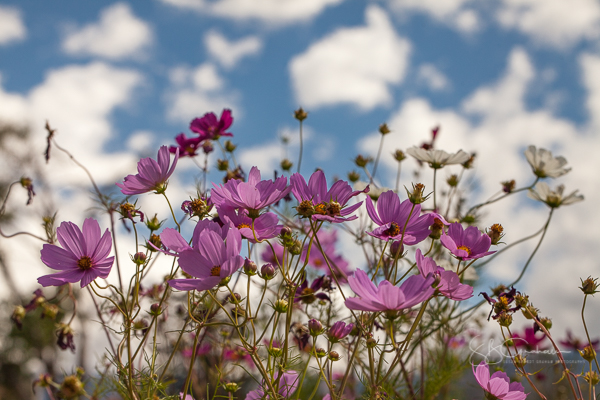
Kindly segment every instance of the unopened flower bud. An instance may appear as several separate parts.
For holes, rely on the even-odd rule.
[[[439,239],[441,236],[443,232],[444,224],[439,218],[434,218],[434,223],[430,226],[431,234],[428,236],[433,239]]]
[[[155,234],[151,234],[150,238],[149,238],[147,246],[146,246],[148,250],[152,252],[156,251],[161,248],[162,244],[161,240],[159,236]]]
[[[299,240],[295,240],[292,245],[292,246],[289,247],[289,250],[290,254],[295,255],[300,255],[302,252],[302,244]]]
[[[598,384],[600,380],[600,378],[597,372],[595,371],[588,371],[583,377],[586,382],[591,385],[594,386]]]
[[[229,295],[227,298],[230,303],[233,304],[239,304],[239,303],[241,300],[241,295],[238,293],[234,293],[233,295]]]
[[[475,215],[471,214],[466,214],[468,215],[463,216],[461,220],[461,222],[471,225],[477,222],[477,218]]]
[[[414,204],[421,204],[429,197],[423,194],[425,187],[423,184],[419,183],[416,184],[412,184],[412,191],[408,191],[408,189],[406,189],[409,200]]]
[[[598,292],[597,290],[598,286],[597,282],[598,278],[593,278],[589,277],[585,280],[581,280],[582,284],[580,288],[584,294],[588,295],[592,295]]]
[[[513,362],[516,367],[521,369],[525,366],[527,362],[526,358],[521,355],[522,354],[518,354],[513,358]]]
[[[283,171],[288,171],[292,168],[293,164],[289,159],[286,158],[281,161],[280,165]]]
[[[283,226],[280,231],[280,235],[279,233],[280,238],[288,238],[292,237],[293,231],[289,226]]]
[[[507,181],[501,182],[503,192],[507,193],[511,193],[515,188],[516,184],[515,180],[509,180],[511,181]]]
[[[214,149],[214,148],[211,141],[209,140],[205,140],[202,145],[203,151],[206,155],[207,154],[211,153]]]
[[[336,351],[330,351],[328,355],[329,360],[334,361],[332,362],[339,361],[340,357],[339,353]]]
[[[11,318],[11,319],[17,326],[20,330],[22,327],[22,321],[25,317],[26,315],[26,311],[24,307],[20,305],[19,305],[14,308]]]
[[[507,291],[507,287],[505,285],[501,284],[493,288],[491,288],[493,295],[493,296],[497,297],[501,294]]]
[[[510,347],[514,346],[514,343],[512,339],[507,339],[505,342],[506,345]]]
[[[230,383],[225,383],[223,386],[226,392],[231,393],[235,393],[240,388],[238,384],[233,382],[228,382]]]
[[[540,320],[541,324],[547,329],[545,330],[550,330],[552,327],[552,321],[551,319],[547,317],[540,318]]]
[[[497,245],[503,237],[504,236],[503,232],[503,228],[502,225],[498,224],[493,224],[486,233],[490,238],[491,240],[491,244],[493,245]]]
[[[65,378],[60,387],[60,393],[61,397],[68,399],[79,397],[83,393],[84,386],[79,377],[74,375],[70,375]]]
[[[276,270],[274,266],[270,263],[265,263],[261,268],[261,277],[266,280],[270,280],[274,278],[276,273]]]
[[[393,153],[393,155],[394,159],[399,163],[406,159],[406,156],[404,152],[398,149]]]
[[[579,351],[579,352],[583,359],[584,359],[589,362],[593,361],[596,357],[596,353],[595,350],[592,345],[588,344],[584,349]]]
[[[371,158],[369,157],[365,157],[361,155],[358,155],[355,159],[354,161],[357,166],[361,168],[364,168],[370,161],[371,163]]]
[[[498,322],[501,326],[506,327],[510,327],[511,324],[513,319],[511,314],[504,312],[503,312],[499,315],[498,320]]]
[[[267,350],[267,351],[271,356],[275,357],[279,357],[283,354],[283,350],[281,348],[277,347],[269,347]]]
[[[45,303],[41,306],[43,310],[42,315],[44,318],[55,319],[60,311],[58,306],[55,304]]]
[[[387,125],[388,124],[384,123],[379,126],[379,130],[380,134],[385,135],[391,132],[391,131]]]
[[[538,314],[539,310],[532,305],[533,304],[529,304],[521,309],[523,316],[528,319],[534,319]]]
[[[349,181],[353,183],[357,182],[360,178],[360,174],[358,172],[354,171],[350,171],[347,176]]]
[[[227,171],[229,167],[229,163],[228,160],[217,159],[217,169],[220,171]]]
[[[456,174],[452,174],[447,180],[447,184],[451,187],[455,187],[458,185],[459,181],[458,177]]]
[[[157,214],[155,214],[155,216],[146,220],[145,223],[147,227],[150,231],[155,231],[159,230],[164,222],[165,221],[161,221],[157,218]]]
[[[308,113],[306,111],[305,112],[301,106],[300,108],[294,111],[294,116],[298,121],[302,121],[307,118]]]
[[[375,348],[373,347],[377,346],[377,342],[374,338],[370,338],[366,340],[366,344],[367,348]]]
[[[220,281],[218,285],[222,287],[223,286],[225,286],[230,282],[231,278],[230,276],[226,276]]]
[[[137,252],[139,253],[135,253],[132,257],[132,260],[135,264],[139,266],[144,264],[146,260],[146,254],[142,252]]]
[[[257,266],[255,262],[247,258],[246,258],[244,262],[243,268],[246,275],[251,276],[256,275],[257,271]]]
[[[321,358],[327,355],[327,353],[325,349],[321,348],[317,348],[315,351],[317,357],[320,358]]]
[[[465,162],[462,164],[463,168],[468,169],[472,168],[476,155],[476,153],[471,153],[471,155],[469,159]]]
[[[323,331],[324,329],[322,323],[316,319],[311,319],[308,321],[308,325],[309,331],[312,336],[317,336],[324,332]]]
[[[224,143],[224,147],[226,151],[231,153],[232,152],[237,148],[237,146],[233,144],[230,140],[228,140]]]
[[[273,305],[274,310],[279,313],[286,313],[288,310],[288,303],[286,300],[282,299],[277,299]]]
[[[150,314],[154,316],[157,316],[161,314],[162,312],[160,304],[156,303],[155,303],[151,305],[150,310]]]
[[[33,382],[33,386],[47,387],[51,385],[53,383],[52,378],[50,374],[40,374],[39,378]]]

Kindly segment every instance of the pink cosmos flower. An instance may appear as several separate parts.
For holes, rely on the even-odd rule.
[[[341,255],[336,253],[337,235],[337,230],[324,230],[322,229],[317,232],[317,236],[321,244],[323,251],[326,255],[330,265],[339,282],[342,283],[346,283],[349,275],[351,274],[348,261]],[[328,266],[325,258],[314,241],[308,259],[309,265],[323,272],[329,276],[331,276],[331,271]],[[304,261],[308,252],[308,242],[304,247],[301,259]]]
[[[237,212],[234,208],[226,205],[223,205],[217,208],[218,214],[222,221],[229,223],[239,229],[243,237],[247,238],[250,242],[255,243],[264,239],[269,239],[273,238],[279,234],[283,226],[278,224],[279,220],[276,214],[270,212],[264,213],[254,220],[254,233],[252,229],[253,221],[248,215],[246,210],[242,209]]]
[[[125,176],[123,184],[117,183],[115,184],[121,188],[121,192],[125,195],[133,195],[146,193],[154,190],[157,193],[163,193],[166,189],[166,184],[168,179],[174,171],[179,157],[179,149],[176,150],[173,163],[169,168],[170,160],[169,150],[167,146],[161,146],[158,152],[157,161],[150,158],[144,158],[139,161],[137,166],[138,174]]]
[[[161,251],[168,255],[176,256],[180,253],[186,250],[198,249],[200,245],[199,240],[200,233],[206,230],[212,231],[218,235],[224,240],[226,239],[231,226],[227,225],[221,226],[216,222],[209,220],[200,220],[196,225],[193,232],[192,241],[192,246],[190,246],[177,230],[172,228],[165,228],[160,235],[161,243],[170,251]]]
[[[478,383],[484,390],[486,392],[500,400],[522,400],[526,399],[527,395],[524,391],[523,387],[520,383],[516,382],[511,383],[506,373],[499,371],[496,372],[490,376],[489,367],[483,360],[476,368],[473,368],[473,372]]]
[[[450,250],[453,255],[460,260],[468,260],[477,259],[495,253],[495,251],[488,251],[491,245],[491,240],[489,236],[481,232],[475,226],[469,226],[465,230],[459,222],[456,222],[451,224],[448,230],[448,234],[443,234],[440,239],[443,246]]]
[[[201,118],[195,118],[190,124],[190,130],[200,135],[201,140],[209,139],[214,140],[221,136],[234,136],[226,130],[233,124],[233,118],[229,109],[224,109],[219,120],[218,121],[215,114],[211,112],[206,114]]]
[[[414,205],[407,199],[401,203],[397,194],[390,190],[381,194],[377,201],[377,212],[370,197],[367,197],[366,205],[368,216],[380,227],[367,234],[382,240],[400,240],[404,236],[403,244],[412,245],[419,243],[428,237],[431,233],[429,228],[433,223],[435,218],[441,217],[434,213],[420,215],[422,207],[418,204]],[[403,236],[403,230],[406,223],[406,229]]]
[[[333,344],[348,336],[354,327],[354,323],[347,324],[342,321],[338,321],[332,325],[327,333],[328,338]]]
[[[299,215],[303,217],[310,217],[316,221],[320,220],[336,223],[353,220],[359,217],[350,215],[359,208],[362,202],[346,207],[347,202],[353,197],[361,193],[366,193],[370,190],[368,185],[364,190],[352,191],[351,186],[347,182],[340,180],[334,183],[328,191],[327,188],[327,182],[324,173],[318,169],[311,176],[307,185],[303,176],[298,173],[293,174],[290,178],[292,192],[300,204],[296,208]]]
[[[189,156],[190,157],[196,156],[198,149],[202,147],[202,139],[198,137],[189,138],[188,139],[184,133],[181,133],[174,138],[178,146],[169,146],[170,153],[175,153],[179,151],[180,158],[181,157]]]
[[[212,230],[206,229],[199,233],[197,244],[198,248],[182,250],[179,254],[179,264],[183,271],[197,278],[198,279],[178,279],[170,280],[169,284],[176,289],[184,291],[191,290],[197,290],[199,291],[211,289],[217,285],[224,279],[231,276],[235,272],[244,264],[244,258],[239,255],[241,248],[241,235],[237,229],[230,229],[227,234],[226,241],[217,233]]]
[[[439,276],[440,282],[436,289],[444,296],[452,300],[461,301],[469,298],[473,296],[473,288],[469,285],[460,283],[460,279],[456,273],[452,271],[447,271],[443,268],[437,265],[433,259],[428,257],[423,256],[420,249],[416,249],[416,264],[422,276],[426,277],[430,274]]]
[[[249,173],[247,182],[242,182],[236,179],[232,179],[223,185],[215,185],[211,192],[211,196],[213,203],[219,207],[226,206],[248,210],[250,217],[258,217],[260,210],[279,201],[288,194],[291,188],[287,187],[287,178],[282,176],[278,178],[273,182],[272,180],[261,180],[261,174],[257,167],[252,167]]]
[[[55,245],[45,244],[41,251],[41,259],[48,267],[62,271],[55,274],[46,275],[38,278],[38,282],[43,286],[59,286],[65,283],[74,283],[79,281],[82,288],[98,277],[104,278],[108,277],[114,260],[114,256],[108,257],[112,247],[111,242],[112,238],[108,228],[102,236],[98,222],[91,218],[84,221],[83,230],[71,222],[63,222],[57,229],[57,237],[62,248]]]
[[[538,349],[543,350],[544,348],[539,346],[542,341],[543,343],[547,336],[544,334],[539,338],[535,336],[536,333],[532,327],[525,328],[523,336],[522,336],[517,333],[513,333],[512,337],[514,344],[517,348],[522,347],[529,351]]]
[[[354,276],[347,279],[352,290],[360,297],[356,298],[348,298],[345,303],[346,307],[353,310],[369,311],[373,312],[382,311],[407,309],[429,298],[434,294],[435,290],[432,286],[434,280],[433,273],[426,278],[419,275],[414,275],[405,280],[399,288],[395,286],[387,280],[383,280],[378,287],[373,283],[365,272],[360,269],[356,271]]]
[[[564,340],[559,340],[560,344],[571,350],[583,350],[589,343],[578,338],[574,336],[571,330],[567,328],[567,338]],[[592,347],[598,352],[598,348],[600,343],[600,340],[596,339],[591,342]]]
[[[278,387],[278,393],[281,397],[286,399],[291,397],[291,396],[298,386],[299,380],[298,372],[294,371],[286,371],[278,380],[279,382]],[[268,393],[265,398],[265,392],[263,387],[259,387],[259,388],[255,390],[248,393],[245,399],[246,400],[272,399]],[[275,385],[277,381],[275,379],[273,383]]]

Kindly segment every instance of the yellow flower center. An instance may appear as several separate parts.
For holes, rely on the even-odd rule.
[[[397,235],[400,234],[400,229],[397,223],[393,222],[391,222],[390,227],[384,232],[387,234],[392,237]]]
[[[471,249],[469,247],[465,246],[460,246],[457,248],[465,251],[466,251],[469,256],[471,255]]]
[[[92,261],[90,257],[86,256],[84,256],[78,260],[77,265],[78,265],[80,269],[85,271],[91,269],[92,265]]]
[[[244,223],[240,224],[236,227],[239,229],[245,228],[249,228],[251,227],[247,224]]]
[[[325,215],[327,212],[327,206],[325,203],[322,203],[315,205],[314,210],[315,208],[315,213],[322,215]]]
[[[221,266],[213,266],[215,267],[211,268],[211,276],[220,276],[221,268]]]

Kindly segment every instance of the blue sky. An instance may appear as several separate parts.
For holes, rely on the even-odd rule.
[[[300,105],[308,110],[305,173],[320,165],[331,175],[345,176],[356,153],[375,154],[378,144],[377,126],[386,121],[393,131],[387,139],[380,177],[382,185],[394,185],[395,163],[388,154],[397,148],[404,149],[428,139],[430,128],[441,125],[438,147],[448,151],[478,151],[478,173],[468,178],[480,183],[479,194],[469,200],[473,203],[498,191],[500,181],[515,178],[520,186],[534,180],[522,153],[530,143],[566,157],[574,170],[559,180],[569,191],[580,189],[588,200],[557,213],[553,230],[548,235],[545,255],[535,262],[525,290],[565,318],[564,325],[580,330],[575,316],[569,316],[568,309],[579,302],[579,278],[599,274],[597,265],[600,218],[595,208],[600,190],[597,180],[600,118],[600,3],[593,0],[505,0],[483,1],[457,0],[393,0],[381,1],[319,0],[160,0],[143,2],[1,1],[0,6],[0,120],[32,127],[32,139],[26,150],[39,155],[43,151],[44,123],[47,118],[59,132],[58,140],[85,161],[99,182],[109,184],[134,171],[139,156],[155,155],[159,145],[172,143],[174,135],[186,131],[191,118],[227,107],[233,108],[235,142],[241,145],[239,157],[247,168],[255,164],[267,172],[278,165],[281,153],[278,135],[291,134],[290,157],[295,163],[297,126],[291,114]],[[524,196],[493,209],[483,223],[501,222],[507,229],[507,242],[537,230],[543,223],[546,210]],[[85,177],[69,167],[67,158],[56,155],[46,174],[56,188],[86,187]],[[513,279],[528,247],[521,254],[507,257],[485,277],[492,283]],[[183,195],[191,191],[184,186],[195,166],[182,162],[172,187]],[[414,161],[406,160],[403,184],[409,185]],[[74,199],[61,199],[62,204],[86,200],[87,192]],[[78,219],[74,210],[65,210],[64,219]],[[561,290],[564,299],[551,295]]]

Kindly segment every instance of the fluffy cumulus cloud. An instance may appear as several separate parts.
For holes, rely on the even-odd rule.
[[[262,49],[262,41],[256,36],[250,36],[234,41],[230,41],[219,32],[210,30],[205,36],[204,39],[205,45],[210,55],[218,61],[225,68],[234,68],[240,60],[245,57],[256,54]]]
[[[427,15],[437,21],[450,26],[462,32],[469,33],[477,31],[481,26],[481,21],[477,12],[473,9],[468,7],[472,0],[447,0],[443,1],[431,0],[390,0],[389,3],[391,8],[396,11],[398,15],[404,16],[408,13],[421,13]]]
[[[0,45],[5,45],[24,39],[26,36],[27,31],[20,12],[18,9],[12,7],[2,6],[0,4]]]
[[[364,110],[369,110],[375,107],[390,104],[392,100],[391,86],[401,83],[405,75],[411,50],[409,41],[399,36],[394,29],[386,13],[379,7],[369,6],[366,11],[366,26],[339,29],[313,44],[303,53],[296,56],[290,61],[289,68],[297,103],[313,108],[344,103],[354,105]]]
[[[535,180],[523,155],[524,150],[531,144],[551,150],[554,154],[566,157],[573,170],[563,177],[547,182],[552,187],[564,182],[567,194],[579,188],[589,200],[600,196],[600,187],[589,184],[596,181],[597,159],[594,155],[600,150],[600,138],[592,133],[598,121],[591,116],[589,123],[579,126],[568,120],[554,115],[552,110],[543,107],[530,108],[525,100],[525,95],[540,74],[524,49],[515,47],[508,56],[506,70],[498,79],[475,90],[454,108],[436,109],[427,99],[414,98],[407,100],[390,116],[389,125],[393,133],[386,137],[386,148],[405,149],[429,139],[431,128],[439,124],[441,128],[435,147],[452,152],[462,149],[477,152],[476,170],[465,173],[463,180],[465,185],[472,185],[478,189],[467,200],[468,205],[477,204],[499,190],[501,181],[516,179],[518,187],[525,187]],[[594,243],[595,229],[600,223],[600,216],[595,211],[596,203],[587,201],[558,209],[554,214],[552,223],[539,252],[518,288],[528,293],[535,304],[542,307],[543,314],[553,317],[558,330],[581,323],[571,311],[580,305],[579,277],[597,274],[593,260],[600,256]],[[535,232],[543,226],[548,215],[548,208],[527,198],[526,193],[518,193],[509,199],[490,206],[481,216],[480,227],[500,222],[506,229],[505,243],[510,243]],[[533,251],[538,238],[521,245],[501,256],[479,273],[486,279],[486,284],[509,283],[517,277],[529,254]],[[591,115],[600,111],[600,75],[596,72],[600,66],[600,56],[585,55],[580,58],[588,99],[587,104]],[[411,181],[419,181],[430,187],[433,177],[429,168],[425,168],[416,179],[412,172],[418,169],[413,159],[404,160],[401,184],[409,186]],[[379,144],[379,135],[375,132],[359,143],[361,150],[367,149],[375,155]],[[389,155],[382,160],[388,168],[384,183],[394,182],[397,165]],[[450,174],[460,172],[460,167],[452,169],[448,167],[438,173],[438,185]],[[562,293],[560,300],[555,293]]]
[[[211,63],[205,63],[196,67],[180,66],[173,68],[170,73],[171,86],[165,97],[167,104],[167,116],[170,120],[187,123],[192,119],[205,113],[226,108],[238,109],[238,92],[228,90],[215,65]]]
[[[417,74],[417,79],[431,90],[436,91],[444,90],[449,88],[450,84],[447,77],[436,67],[432,64],[426,63],[419,66]]]
[[[553,0],[502,0],[497,16],[498,21],[503,27],[516,30],[531,37],[537,43],[562,48],[573,45],[583,39],[599,38],[600,34],[600,3],[596,0],[573,0],[569,1]]]
[[[226,0],[209,1],[201,0],[162,0],[165,4],[184,9],[190,9],[198,12],[207,13],[228,19],[241,20],[252,20],[264,22],[273,25],[278,26],[310,20],[322,12],[326,7],[341,3],[343,0]]]
[[[151,44],[153,36],[150,26],[145,22],[133,14],[129,6],[124,3],[117,3],[101,11],[99,21],[73,30],[66,35],[62,43],[62,48],[67,54],[79,56],[98,56],[114,60],[135,57],[141,57]]]

